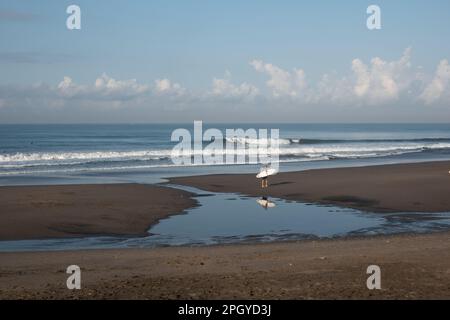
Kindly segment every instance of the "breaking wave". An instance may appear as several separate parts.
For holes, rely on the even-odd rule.
[[[40,152],[0,153],[0,175],[6,175],[37,172],[60,172],[106,170],[120,170],[175,166],[172,156],[176,157],[171,148],[164,149],[113,151]],[[323,161],[337,159],[349,159],[394,156],[409,153],[417,153],[432,152],[436,150],[450,150],[450,139],[370,140],[326,140],[291,138],[282,138],[279,144],[279,149],[268,148],[268,153],[279,156],[280,162]],[[228,142],[236,143],[235,148],[227,149],[219,152],[208,149],[188,152],[182,155],[190,157],[200,154],[207,156],[244,155],[250,156],[258,154],[268,141],[250,139],[244,140],[232,139]]]

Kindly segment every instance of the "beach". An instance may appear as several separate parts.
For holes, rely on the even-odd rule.
[[[116,235],[141,236],[146,235],[149,228],[160,220],[179,213],[196,205],[191,193],[162,185],[131,184],[120,184],[58,185],[54,186],[10,186],[0,187],[0,240],[13,240],[80,237],[103,235]],[[213,192],[238,193],[257,197],[265,196],[297,201],[336,205],[374,212],[441,212],[450,211],[450,176],[448,172],[450,161],[387,165],[360,167],[324,169],[280,173],[270,178],[270,188],[261,189],[259,179],[249,174],[208,175],[173,178],[169,178],[169,183],[190,186]]]
[[[83,237],[104,235],[127,236],[141,236],[146,235],[149,228],[161,219],[173,214],[181,213],[185,209],[195,205],[195,201],[190,198],[191,194],[185,191],[157,186],[134,184],[102,184],[100,185],[77,185],[0,187],[0,240],[13,240],[59,238]]]
[[[179,300],[168,303],[152,302],[147,313],[192,318],[223,316],[278,316],[278,305],[257,299],[450,299],[450,42],[450,1],[382,1],[378,4],[352,1],[260,1],[210,2],[188,1],[82,1],[78,2],[2,0],[0,7],[1,38],[0,71],[0,300],[131,299]],[[282,303],[285,313],[302,315],[306,312],[297,302]]]
[[[133,299],[310,299],[381,298],[385,299],[450,298],[450,232],[444,231],[427,234],[380,235],[363,237],[345,237],[329,239],[224,245],[60,251],[0,253],[0,299]],[[189,193],[168,187],[133,184],[91,185],[1,187],[1,211],[2,239],[15,239],[83,237],[95,234],[113,234],[140,236],[155,222],[196,204]],[[271,196],[300,201],[325,203],[377,212],[426,212],[448,211],[450,207],[448,196],[450,190],[449,161],[424,163],[388,165],[354,168],[326,169],[281,173],[270,179],[269,188],[263,191]],[[237,192],[260,197],[259,181],[252,175],[215,175],[169,179],[170,183],[187,185],[217,192]],[[82,271],[82,290],[70,291],[65,287],[66,267],[73,264],[79,265]],[[368,290],[366,286],[366,269],[371,264],[379,265],[382,271],[382,290]]]
[[[56,252],[0,253],[0,299],[246,299],[433,299],[450,299],[450,233],[426,235],[408,235],[354,239],[310,241],[282,243],[202,247],[181,247],[146,249],[97,250]],[[67,290],[66,285],[66,267],[75,263],[81,267],[81,290]],[[367,267],[373,263],[381,267],[381,290],[367,290]]]
[[[439,212],[450,211],[450,161],[445,161],[384,165],[358,167],[323,169],[280,173],[269,178],[269,188],[261,189],[260,180],[249,174],[225,175],[209,175],[173,178],[169,179],[170,183],[191,186],[201,189],[216,192],[235,192],[258,197],[265,196],[305,202],[310,202],[335,205],[354,208],[372,212]]]

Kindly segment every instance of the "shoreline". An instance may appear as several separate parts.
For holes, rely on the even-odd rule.
[[[261,189],[258,180],[251,174],[230,174],[208,175],[168,178],[168,182],[153,184],[81,184],[34,186],[0,186],[0,240],[33,240],[67,238],[77,238],[91,236],[127,236],[134,237],[145,236],[150,227],[159,221],[172,215],[182,214],[184,210],[198,205],[192,193],[171,187],[166,184],[175,184],[194,187],[207,191],[226,193],[237,193],[256,197],[267,196],[286,200],[353,208],[363,211],[389,213],[394,212],[407,212],[428,213],[450,211],[450,176],[448,172],[450,161],[430,162],[322,169],[315,169],[280,173],[270,178],[268,189]]]
[[[189,186],[212,192],[237,193],[250,196],[259,197],[263,196],[295,201],[338,206],[371,212],[390,213],[403,212],[432,213],[450,211],[450,173],[450,161],[438,161],[415,163],[378,165],[322,169],[314,169],[302,171],[283,172],[269,178],[269,188],[261,189],[259,180],[252,174],[221,174],[168,178],[168,183]]]

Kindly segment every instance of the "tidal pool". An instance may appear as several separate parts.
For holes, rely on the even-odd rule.
[[[411,232],[421,233],[442,230],[450,228],[450,213],[399,213],[391,214],[369,213],[351,209],[290,201],[270,197],[259,198],[227,193],[214,193],[183,186],[170,186],[195,193],[199,205],[187,210],[182,214],[174,215],[162,220],[151,228],[147,237],[115,237],[105,236],[69,239],[22,240],[18,241],[0,241],[0,251],[31,251],[142,247],[225,244],[230,243],[261,242],[345,237],[344,236],[387,234]]]

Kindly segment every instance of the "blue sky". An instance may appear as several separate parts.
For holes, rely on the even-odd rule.
[[[230,121],[252,118],[251,114],[263,110],[267,116],[257,120],[302,121],[328,122],[337,116],[338,121],[384,122],[393,119],[409,121],[450,121],[450,110],[448,64],[440,62],[450,59],[450,1],[266,1],[262,0],[230,1],[195,0],[173,1],[22,1],[0,0],[0,122],[27,122],[37,118],[29,115],[39,115],[39,122],[63,122],[95,120],[120,121],[176,121],[190,117],[204,116],[208,119]],[[71,4],[80,5],[82,13],[82,29],[70,31],[66,28],[66,7]],[[371,31],[366,28],[366,7],[376,3],[381,9],[382,29]],[[326,97],[320,92],[325,74],[333,78],[325,86],[334,90]],[[113,87],[91,87],[105,73],[104,82],[114,80]],[[377,56],[387,65],[381,72],[370,63]],[[65,77],[71,78],[64,86],[59,86]],[[287,77],[277,78],[280,72],[287,72]],[[234,110],[234,117],[224,110]],[[406,61],[402,62],[408,47]]]

